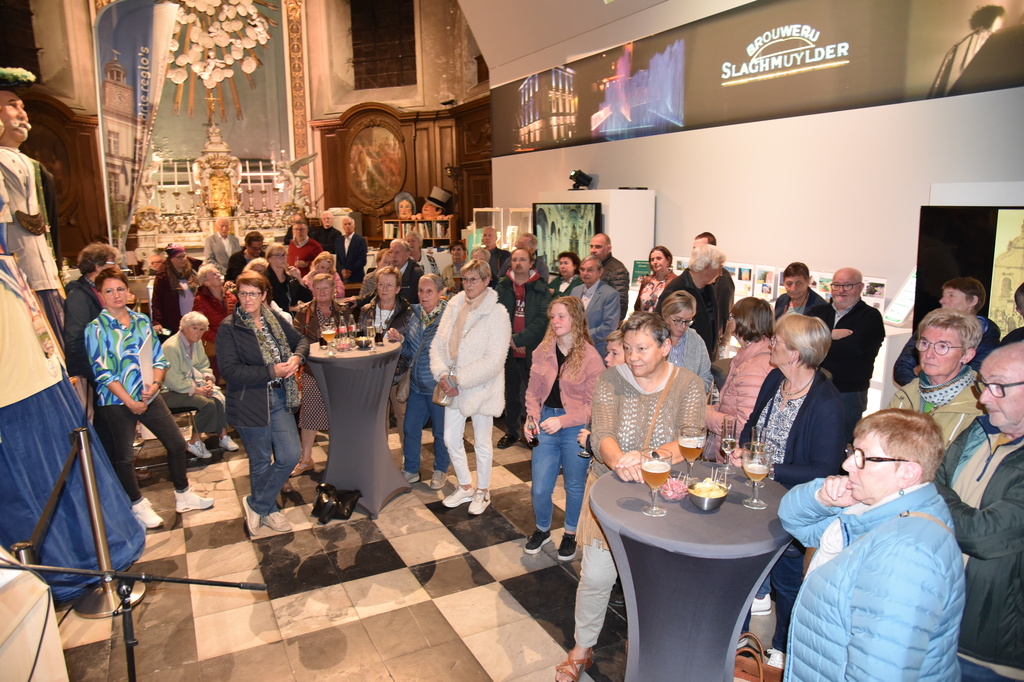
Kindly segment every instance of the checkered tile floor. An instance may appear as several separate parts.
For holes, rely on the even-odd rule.
[[[518,446],[495,452],[491,506],[481,517],[469,517],[466,504],[450,511],[439,501],[455,488],[453,473],[443,491],[431,491],[424,481],[389,504],[374,522],[357,510],[350,521],[319,526],[310,514],[318,475],[290,479],[294,489],[280,496],[286,515],[295,527],[294,532],[248,541],[239,499],[249,491],[248,466],[244,451],[217,456],[209,465],[190,469],[189,478],[202,494],[216,498],[214,509],[175,515],[172,485],[160,474],[142,490],[165,520],[165,528],[148,532],[145,554],[130,570],[158,575],[266,583],[267,593],[154,583],[135,612],[139,680],[344,680],[375,681],[552,680],[553,669],[573,643],[573,608],[580,561],[560,564],[554,555],[560,540],[564,494],[560,481],[555,493],[556,512],[553,539],[538,556],[526,556],[521,548],[534,527],[530,495],[530,450]],[[60,625],[71,680],[126,680],[120,620],[86,620],[71,611]],[[589,677],[594,680],[620,680],[624,677],[626,625],[624,609],[610,609]],[[422,472],[428,480],[433,457],[430,434],[426,431]],[[321,435],[314,450],[318,471],[325,460],[326,438]],[[397,436],[391,435],[393,458],[401,462]],[[66,614],[69,605],[58,605],[58,620]],[[162,451],[157,444],[146,449],[158,456]]]

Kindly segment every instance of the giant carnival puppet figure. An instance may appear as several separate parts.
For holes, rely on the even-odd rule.
[[[56,343],[63,344],[63,290],[58,273],[53,242],[57,232],[50,229],[55,223],[56,203],[52,177],[39,163],[18,149],[27,140],[31,126],[19,91],[35,81],[35,75],[22,69],[0,68],[0,196],[8,206],[10,214],[5,232],[0,238],[5,238],[7,249],[18,258],[19,267],[38,298],[52,329]]]
[[[92,457],[112,568],[123,571],[141,556],[145,542],[145,531],[132,514],[130,504],[97,437],[86,417],[85,410],[63,368],[56,345],[61,333],[52,333],[25,263],[38,266],[30,239],[25,247],[19,231],[28,233],[18,223],[18,203],[8,207],[9,178],[7,164],[11,158],[28,170],[34,162],[16,159],[17,149],[4,146],[3,151],[3,181],[0,185],[0,387],[0,497],[5,503],[5,515],[0,527],[0,545],[7,547],[31,537],[69,452],[69,435],[78,427],[87,427],[93,447]],[[34,549],[40,564],[86,569],[98,568],[89,508],[85,496],[80,463],[74,463],[45,535]],[[97,579],[49,573],[45,577],[57,602],[77,597]],[[3,114],[1,131],[11,124],[25,132],[27,127],[18,97],[0,87]],[[29,254],[16,262],[4,238],[14,234]],[[0,78],[10,78],[12,71],[32,77],[22,70],[0,69]],[[0,131],[5,146],[9,138]]]

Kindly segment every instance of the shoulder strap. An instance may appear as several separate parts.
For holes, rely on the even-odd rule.
[[[939,525],[952,535],[955,535],[951,529],[942,521],[936,517],[927,513],[912,511],[905,511],[899,514],[901,518],[910,516],[914,517],[927,519],[934,522]]]
[[[651,417],[651,421],[649,427],[642,450],[647,451],[649,447],[654,428],[664,402],[666,396],[672,384],[678,373],[678,367],[673,366],[670,374],[663,388],[657,404]]]

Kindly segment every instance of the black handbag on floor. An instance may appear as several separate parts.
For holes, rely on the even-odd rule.
[[[348,490],[337,490],[333,485],[322,483],[316,487],[317,496],[313,506],[313,514],[318,520],[321,525],[327,524],[332,519],[346,520],[350,518],[361,495],[360,491]]]

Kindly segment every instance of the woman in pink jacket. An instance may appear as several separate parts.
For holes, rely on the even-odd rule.
[[[550,323],[544,338],[532,355],[532,364],[526,396],[527,423],[524,436],[529,440],[536,437],[538,442],[532,452],[532,500],[537,530],[527,541],[524,551],[528,554],[537,554],[544,544],[551,541],[550,532],[553,510],[552,496],[559,470],[563,473],[566,501],[564,533],[558,552],[559,561],[570,561],[576,557],[575,531],[581,511],[590,459],[579,456],[578,434],[590,420],[592,399],[597,378],[604,369],[603,361],[591,342],[585,310],[580,299],[573,297],[561,297],[551,302],[548,312]]]
[[[705,458],[722,462],[726,461],[719,451],[723,420],[726,415],[736,417],[736,435],[741,432],[754,407],[761,386],[767,375],[772,369],[769,360],[771,350],[769,344],[774,332],[774,316],[770,305],[764,300],[753,297],[746,297],[735,303],[731,312],[729,325],[741,348],[731,362],[729,372],[720,393],[720,402],[706,409],[706,423],[709,433],[704,453]]]

